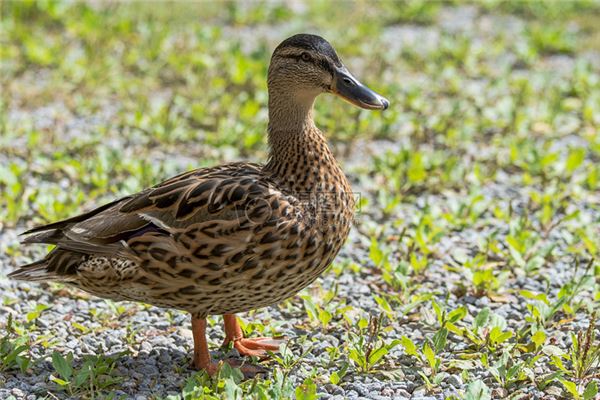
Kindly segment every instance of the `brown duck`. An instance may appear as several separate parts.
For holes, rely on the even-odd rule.
[[[269,115],[268,136],[270,154],[267,164],[235,163],[187,172],[133,195],[122,198],[78,216],[27,231],[23,243],[43,243],[57,245],[44,259],[21,267],[8,276],[31,281],[60,281],[101,297],[117,300],[139,301],[158,306],[186,310],[191,314],[194,343],[194,366],[215,373],[217,365],[211,361],[205,336],[207,315],[223,314],[226,339],[243,355],[264,355],[267,350],[277,350],[278,342],[267,338],[244,338],[234,314],[275,304],[293,295],[314,281],[334,259],[349,234],[355,205],[350,186],[327,144],[326,139],[313,122],[313,103],[320,93],[332,93],[360,107],[368,109],[387,109],[389,102],[363,85],[349,73],[330,44],[320,36],[299,34],[285,40],[274,51],[268,72]]]

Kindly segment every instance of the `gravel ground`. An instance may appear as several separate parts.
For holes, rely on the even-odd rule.
[[[562,385],[556,380],[542,386],[526,382],[506,388],[495,380],[489,368],[476,361],[465,367],[472,344],[457,335],[448,335],[448,343],[440,354],[446,375],[433,390],[426,385],[419,372],[430,373],[400,346],[393,347],[382,364],[369,373],[361,373],[354,367],[335,385],[328,379],[348,358],[332,359],[328,349],[345,347],[356,329],[345,322],[342,309],[349,305],[349,317],[379,316],[382,311],[373,294],[387,293],[400,296],[392,318],[387,318],[381,335],[386,344],[406,336],[420,346],[439,329],[428,295],[451,311],[463,306],[468,310],[462,325],[468,326],[485,307],[506,323],[505,329],[515,333],[531,328],[531,300],[522,297],[521,292],[544,293],[553,300],[566,285],[590,273],[583,268],[575,269],[576,262],[586,265],[590,258],[578,258],[571,249],[574,225],[587,225],[596,235],[600,234],[600,191],[582,189],[572,182],[566,192],[578,195],[559,215],[579,212],[576,219],[557,226],[537,243],[540,247],[552,246],[551,256],[541,261],[534,275],[517,268],[506,274],[494,274],[501,288],[481,293],[472,290],[472,270],[467,266],[489,237],[503,242],[511,228],[494,210],[514,210],[516,220],[530,213],[531,189],[544,191],[543,184],[524,185],[523,176],[501,168],[487,181],[477,188],[468,181],[460,188],[442,187],[440,191],[426,190],[393,208],[390,218],[379,197],[382,183],[370,173],[376,159],[406,146],[407,137],[356,143],[345,151],[342,161],[354,183],[354,190],[369,202],[360,211],[355,228],[332,269],[301,294],[322,300],[330,290],[336,294],[331,301],[320,301],[320,306],[332,311],[333,318],[326,328],[308,318],[303,300],[299,295],[282,304],[241,316],[245,322],[260,322],[266,331],[290,338],[289,344],[295,357],[303,356],[287,377],[297,387],[309,376],[324,377],[316,387],[321,399],[430,399],[463,398],[470,382],[481,380],[491,389],[491,398],[556,399],[565,397]],[[17,370],[0,371],[0,399],[68,398],[49,377],[55,373],[51,358],[53,352],[72,353],[77,365],[88,354],[103,354],[116,356],[115,374],[123,380],[111,389],[113,397],[132,399],[162,398],[178,395],[194,371],[189,368],[192,341],[188,314],[139,304],[108,302],[56,284],[32,284],[10,281],[4,276],[16,266],[43,255],[43,248],[18,249],[18,234],[32,223],[24,218],[17,227],[0,226],[0,289],[4,300],[0,307],[0,327],[5,327],[9,316],[29,326],[24,334],[31,335],[30,357],[36,361],[24,373]],[[440,45],[442,33],[467,34],[484,39],[474,46],[487,46],[486,35],[502,30],[517,35],[526,22],[516,16],[479,16],[474,7],[445,8],[435,26],[392,25],[386,29],[380,40],[390,47],[388,56],[399,55],[405,46],[415,46],[424,54]],[[373,262],[371,238],[377,237],[393,265],[405,262],[410,251],[401,239],[408,229],[411,235],[425,215],[433,219],[430,230],[438,224],[445,227],[442,235],[429,243],[427,271],[411,278],[412,290],[401,292],[384,281],[381,268]],[[100,127],[117,113],[118,105],[108,104],[93,116],[74,115],[60,101],[37,109],[13,106],[7,116],[13,126],[26,120],[40,130],[58,129],[65,135],[85,135]],[[571,333],[588,328],[589,314],[584,310],[596,308],[598,274],[594,282],[576,293],[576,303],[584,306],[572,315],[560,314],[546,328],[547,342],[567,352],[571,344]],[[484,140],[460,154],[466,168],[473,167],[469,160],[476,157],[483,160],[502,159],[508,151]],[[578,131],[578,123],[565,118],[553,146],[558,149],[587,144]],[[571,55],[554,55],[546,57],[542,66],[558,79],[572,74],[576,58]],[[444,218],[476,195],[481,199],[472,206],[478,215],[460,229],[451,228]],[[209,338],[214,357],[225,356],[218,347],[223,337],[220,317],[211,319]],[[532,368],[537,378],[554,372],[548,352],[542,352]],[[494,89],[489,81],[472,79],[465,90],[484,91]],[[169,168],[184,171],[194,160],[192,154],[175,161]],[[43,85],[43,76],[24,75],[22,85]],[[411,132],[411,124],[399,118],[392,126],[399,132]],[[425,141],[418,146],[420,151],[435,151],[438,143]],[[27,185],[43,185],[40,176],[26,175]],[[153,150],[149,156],[157,164],[169,156]],[[39,304],[50,306],[38,315],[27,317]],[[597,51],[580,56],[598,64]],[[512,63],[511,54],[499,54],[498,62]],[[122,148],[125,142],[113,137],[109,147]],[[540,227],[539,214],[531,214],[533,227]],[[423,73],[408,77],[416,86]],[[272,36],[273,30],[257,31],[259,35]],[[411,309],[404,307],[412,301],[419,302]],[[236,359],[235,350],[225,355]]]
[[[86,354],[118,354],[127,350],[127,355],[119,358],[116,368],[124,380],[114,395],[138,399],[178,394],[191,372],[187,367],[190,361],[191,335],[188,316],[183,313],[142,305],[124,304],[126,311],[116,318],[111,304],[83,293],[64,289],[45,284],[17,283],[1,277],[0,284],[4,297],[12,300],[2,307],[3,320],[10,312],[16,318],[31,311],[36,304],[52,305],[36,319],[37,330],[31,334],[35,337],[50,335],[52,345],[48,348],[34,346],[31,355],[39,361],[30,373],[0,373],[0,398],[34,399],[49,392],[56,393],[48,379],[52,371],[50,356],[52,350],[64,352],[72,351],[76,359]],[[419,291],[450,295],[447,299],[447,309],[466,306],[470,315],[475,315],[486,306],[505,319],[508,327],[516,331],[526,326],[527,304],[510,295],[498,302],[486,297],[454,296],[465,277],[447,269],[465,254],[475,253],[476,242],[490,230],[497,229],[490,221],[490,225],[464,230],[443,238],[434,249],[441,256],[433,263]],[[379,376],[347,375],[339,385],[325,384],[318,389],[322,399],[442,399],[463,393],[465,386],[460,373],[450,374],[442,383],[439,393],[429,394],[410,367],[414,363],[398,346],[389,356],[391,370],[403,366],[401,377],[395,381]],[[298,385],[314,365],[326,364],[326,348],[340,345],[345,339],[343,329],[326,332],[314,327],[307,327],[302,301],[296,297],[281,307],[270,307],[242,317],[248,321],[261,321],[273,327],[277,333],[292,338],[294,354],[300,354],[310,345],[311,349],[290,377]],[[372,296],[373,288],[381,286],[380,277],[373,275],[369,259],[369,238],[356,229],[336,262],[343,264],[356,261],[362,266],[359,274],[343,270],[337,275],[330,273],[323,276],[315,286],[321,290],[337,289],[337,297],[348,304],[377,314],[378,307]],[[572,263],[557,260],[541,271],[551,278],[547,281],[525,276],[511,277],[506,285],[511,290],[555,293],[573,276]],[[402,317],[391,323],[387,339],[397,339],[405,335],[418,342],[431,333],[432,315],[424,314],[423,321]],[[585,315],[578,315],[575,319],[562,323],[552,334],[554,344],[567,349],[571,332],[588,327]],[[516,193],[509,179],[485,191],[486,196],[517,204],[527,201]],[[519,390],[526,398],[554,398],[551,393],[560,394],[557,384],[555,390],[547,389],[543,392],[530,385]],[[4,229],[0,236],[0,249],[16,246],[18,230]],[[17,261],[23,261],[34,255],[29,252],[15,261],[2,253],[0,257],[0,276],[9,272]],[[223,336],[219,319],[215,318],[209,334],[213,344],[219,344]],[[378,225],[377,217],[363,210],[357,223],[362,226]],[[465,349],[464,341],[451,339],[447,350],[449,358]],[[429,207],[445,207],[449,200],[446,196],[429,196]],[[400,212],[408,218],[419,215],[420,206],[404,207]],[[489,379],[489,372],[481,368],[470,371],[471,378]],[[72,322],[80,323],[93,332],[83,335],[74,329]],[[133,343],[126,343],[127,332],[123,325],[135,328]],[[110,314],[108,325],[91,316],[91,310],[95,310],[95,315]],[[383,225],[386,229],[384,236],[399,235],[399,228]],[[329,370],[317,366],[318,375],[329,375],[337,366],[331,366]],[[493,398],[504,398],[508,393],[499,387],[493,394]],[[600,218],[598,210],[590,211],[589,219],[596,221]],[[541,358],[537,366],[543,371],[549,359]],[[570,255],[566,252],[559,257],[567,261]]]

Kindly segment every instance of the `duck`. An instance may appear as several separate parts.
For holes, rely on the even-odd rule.
[[[55,246],[44,258],[17,269],[8,276],[19,280],[43,282],[55,281],[70,285],[101,298],[140,302],[160,307],[182,310],[190,313],[194,348],[192,366],[213,375],[221,365],[211,359],[206,338],[207,316],[223,315],[226,346],[233,345],[240,355],[262,357],[279,349],[280,339],[244,337],[236,314],[276,304],[292,296],[315,281],[333,261],[347,238],[354,218],[355,199],[349,182],[335,158],[324,135],[314,123],[314,103],[319,94],[330,93],[362,109],[383,110],[388,109],[389,101],[364,85],[349,72],[330,43],[318,35],[302,33],[287,38],[274,49],[268,69],[268,158],[264,164],[238,162],[188,171],[137,193],[120,198],[77,216],[31,229],[23,233],[23,244],[41,243]]]

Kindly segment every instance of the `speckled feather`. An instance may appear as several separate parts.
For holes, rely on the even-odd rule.
[[[274,54],[269,73],[269,140],[271,152],[268,164],[235,163],[187,172],[134,195],[128,196],[76,217],[27,231],[24,243],[48,243],[57,245],[43,260],[21,267],[9,276],[19,279],[63,281],[98,296],[118,300],[134,300],[188,311],[198,319],[213,314],[232,314],[274,304],[293,295],[314,281],[334,259],[348,235],[353,216],[354,200],[347,180],[334,158],[322,134],[312,122],[312,104],[302,104],[285,93],[299,89],[305,83],[277,77],[298,66],[288,64],[290,51],[304,47],[284,43],[274,52],[282,54],[280,66]],[[316,88],[328,86],[326,81],[315,83]],[[321,62],[331,55],[324,52]],[[297,110],[308,107],[304,115]]]

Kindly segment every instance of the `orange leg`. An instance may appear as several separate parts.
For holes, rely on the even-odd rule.
[[[263,357],[267,355],[267,351],[278,351],[280,344],[284,341],[271,338],[266,338],[262,337],[256,338],[244,338],[242,330],[235,315],[231,314],[223,314],[225,335],[224,347],[225,346],[232,342],[234,347],[241,355]]]
[[[214,375],[218,369],[218,364],[211,361],[211,360],[205,333],[207,324],[205,319],[196,318],[192,315],[192,329],[194,344],[194,349],[193,364],[196,369],[205,369],[210,376]]]

